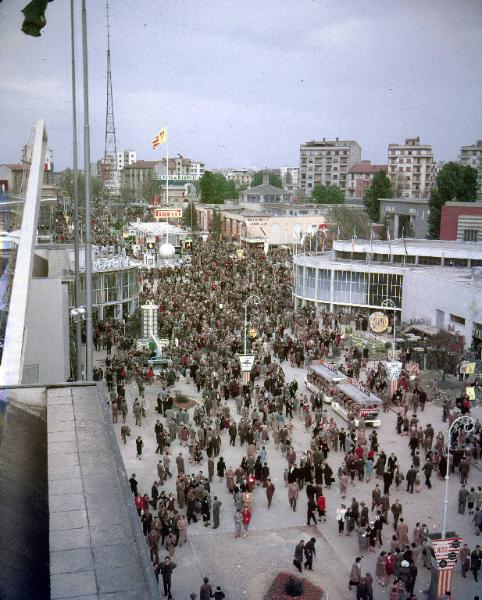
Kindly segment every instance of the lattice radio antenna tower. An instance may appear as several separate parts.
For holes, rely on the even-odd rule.
[[[120,186],[119,173],[117,169],[117,149],[115,125],[111,67],[110,38],[109,0],[106,0],[107,45],[107,83],[105,133],[105,144],[102,174],[104,196],[118,196],[120,191]]]

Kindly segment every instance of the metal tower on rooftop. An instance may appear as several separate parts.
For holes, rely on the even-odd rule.
[[[105,147],[101,173],[103,185],[103,193],[104,197],[111,198],[119,195],[120,191],[120,174],[117,168],[117,151],[114,112],[111,66],[110,39],[109,0],[106,0],[107,43],[107,95],[106,110],[105,133]]]

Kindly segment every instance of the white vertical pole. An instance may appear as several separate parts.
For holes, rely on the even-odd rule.
[[[167,137],[166,144],[166,206],[169,206],[169,195],[168,197],[169,189],[169,171],[168,142],[169,144],[168,139]]]
[[[91,226],[91,180],[90,147],[89,108],[88,64],[87,27],[86,0],[82,0],[82,40],[83,48],[84,120],[84,161],[85,183],[85,260],[85,281],[86,303],[86,370],[85,379],[91,382],[93,375],[93,349],[92,294],[92,249]]]
[[[74,301],[75,307],[79,307],[82,303],[81,299],[80,288],[79,249],[79,230],[78,165],[77,130],[76,86],[75,61],[75,38],[74,15],[74,2],[71,0],[70,10],[71,14],[71,49],[72,79],[72,122],[73,136],[72,140],[73,148],[73,193],[74,215]],[[80,381],[82,378],[82,349],[81,320],[76,318],[75,325],[76,353],[76,380]]]

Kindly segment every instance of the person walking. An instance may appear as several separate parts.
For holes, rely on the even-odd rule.
[[[310,570],[313,570],[312,565],[313,567],[313,557],[316,556],[316,551],[315,546],[316,542],[316,538],[312,537],[304,546],[305,561],[304,566]]]
[[[461,567],[461,573],[463,578],[466,578],[466,574],[470,567],[470,556],[471,554],[469,546],[465,543],[459,553],[459,559]]]
[[[303,562],[304,546],[305,544],[303,538],[295,547],[293,564],[298,570],[301,573],[303,569]]]
[[[290,506],[294,512],[296,512],[297,498],[298,500],[299,492],[299,488],[298,483],[295,481],[288,484],[288,497]]]
[[[410,469],[408,470],[406,475],[407,487],[407,492],[413,494],[414,490],[414,485],[416,481],[417,477],[417,472],[414,467],[414,465],[411,465]]]
[[[473,574],[475,582],[478,582],[478,572],[481,566],[481,552],[480,545],[476,545],[475,549],[472,552],[470,558],[470,568]]]
[[[242,521],[244,532],[244,538],[248,537],[248,532],[251,519],[251,512],[247,506],[244,506],[243,510],[241,511],[242,517]]]
[[[317,502],[318,515],[321,521],[322,518],[325,523],[326,521],[326,500],[322,493],[319,493],[321,494],[317,497]]]
[[[133,405],[133,413],[135,417],[135,423],[137,426],[141,426],[142,407],[141,406],[139,402],[138,398],[136,398]]]
[[[237,538],[241,537],[242,529],[242,525],[243,517],[240,509],[237,509],[235,515],[234,514],[235,532],[235,536],[233,537]]]
[[[217,600],[224,600],[226,597],[220,586],[217,586],[215,591],[214,594],[214,599]]]
[[[172,562],[169,556],[166,556],[164,562],[160,564],[160,572],[162,576],[163,585],[164,591],[164,595],[168,597],[169,600],[172,600],[171,588],[172,580],[172,572],[176,567],[176,563]]]
[[[343,534],[344,528],[345,514],[346,516],[347,509],[343,503],[342,503],[336,512],[336,518],[338,522],[338,534],[341,535]]]
[[[353,585],[357,586],[360,581],[361,577],[361,557],[356,557],[356,558],[351,568],[349,578],[348,588],[351,590]]]
[[[215,529],[219,527],[220,523],[220,511],[222,503],[218,498],[217,496],[214,496],[213,504],[212,508],[213,514],[213,529]]]
[[[317,523],[315,512],[316,508],[316,504],[312,496],[310,496],[308,500],[307,507],[307,525],[308,527],[311,523],[311,519],[313,519],[315,527]]]
[[[271,480],[271,479],[268,478],[267,482],[266,493],[268,504],[268,510],[271,506],[273,497],[275,491],[275,487]]]
[[[469,491],[466,489],[465,484],[463,484],[460,489],[458,493],[458,513],[461,514],[465,514],[465,512],[467,501],[469,495]]]
[[[433,464],[427,458],[427,460],[423,468],[422,467],[422,472],[424,472],[425,476],[425,485],[430,489],[432,488],[430,479],[433,471]]]
[[[203,583],[200,588],[199,599],[200,600],[209,600],[214,597],[214,593],[213,592],[212,587],[209,582],[209,578],[208,577],[204,577],[203,579]]]
[[[142,439],[141,436],[138,436],[136,440],[136,447],[137,455],[137,459],[140,460],[142,459],[142,452],[143,446],[144,444]]]

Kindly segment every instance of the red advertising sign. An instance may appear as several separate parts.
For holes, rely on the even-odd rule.
[[[155,209],[154,212],[154,217],[157,219],[182,218],[182,209],[178,208],[180,209]]]

